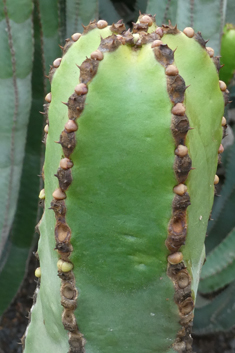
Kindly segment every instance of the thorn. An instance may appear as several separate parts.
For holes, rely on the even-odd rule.
[[[48,75],[44,75],[45,78],[49,79],[49,76]]]
[[[190,170],[195,170],[197,168],[191,167]]]
[[[173,51],[174,54],[177,49],[177,46]]]
[[[64,49],[64,47],[60,45],[59,46],[63,51]]]
[[[76,65],[80,70],[81,68],[82,67],[76,64]]]
[[[86,28],[87,27],[82,24],[83,29],[85,30]]]
[[[60,144],[62,143],[59,141],[54,141],[55,143]]]
[[[205,41],[206,45],[209,41],[209,39],[205,40]]]
[[[39,111],[40,114],[45,115],[47,113]]]
[[[185,90],[191,86],[191,83],[189,86],[188,84],[185,88]]]
[[[190,127],[189,126],[188,130],[194,130],[196,128]]]
[[[58,178],[58,175],[56,174],[53,175]]]
[[[67,106],[68,106],[68,103],[66,102],[60,102],[62,103]]]

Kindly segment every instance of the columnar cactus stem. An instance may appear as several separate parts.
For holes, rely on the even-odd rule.
[[[211,53],[206,50],[204,39],[191,28],[181,32],[175,27],[166,25],[157,28],[151,15],[141,15],[132,32],[125,30],[121,21],[109,27],[105,21],[92,22],[84,29],[84,33],[67,42],[62,60],[56,60],[51,71],[52,93],[45,97],[49,105],[49,125],[46,129],[45,192],[45,211],[39,226],[41,234],[38,250],[41,270],[41,286],[26,338],[26,353],[33,349],[37,353],[38,340],[31,327],[39,328],[45,337],[44,346],[61,352],[129,352],[191,353],[191,330],[194,306],[200,271],[204,258],[204,238],[214,193],[214,179],[222,133],[221,123],[224,104],[223,94],[227,90],[219,81]],[[58,257],[53,253],[55,239]],[[61,282],[56,277],[56,263]],[[63,327],[69,332],[68,340]],[[52,299],[44,303],[43,297]]]

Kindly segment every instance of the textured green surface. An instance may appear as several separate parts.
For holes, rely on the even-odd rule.
[[[111,0],[100,0],[99,3],[99,17],[103,19],[105,19],[110,23],[108,24],[116,23],[120,18],[120,17],[115,8]]]
[[[226,331],[230,329],[234,326],[235,304],[234,306],[235,286],[235,282],[234,282],[207,305],[202,306],[201,308],[197,309],[197,315],[195,316],[193,329],[195,334],[206,335],[204,334],[209,334],[217,332]]]
[[[56,58],[61,56],[61,49],[59,48],[60,40],[60,26],[58,14],[59,14],[58,0],[36,0],[36,7],[40,18],[41,34],[42,56],[44,75],[48,75],[49,69],[53,62]],[[47,88],[48,92],[50,88],[50,85],[48,81],[44,79],[44,83]]]
[[[21,5],[15,1],[3,1],[0,6],[1,19],[0,26],[1,35],[0,74],[0,89],[1,121],[0,144],[1,152],[0,165],[1,175],[0,179],[1,185],[0,193],[1,203],[0,211],[1,215],[0,228],[0,257],[3,251],[6,253],[10,249],[5,247],[15,212],[18,196],[20,180],[22,168],[28,121],[31,101],[31,78],[33,47],[32,32],[32,21],[31,17],[32,7],[32,1],[23,1]],[[0,266],[2,270],[6,260],[5,256]]]
[[[214,247],[218,246],[219,244],[235,226],[234,212],[235,196],[235,182],[234,178],[235,168],[234,160],[235,150],[235,144],[234,142],[230,149],[228,159],[226,166],[226,179],[222,189],[220,197],[216,197],[215,207],[213,208],[212,217],[213,221],[209,222],[208,232],[208,236],[206,239],[206,245],[207,253],[210,253]]]
[[[186,84],[191,86],[186,90],[186,113],[189,119],[190,125],[194,129],[188,132],[186,143],[189,149],[189,154],[192,160],[192,166],[197,169],[190,172],[189,176],[186,182],[190,196],[191,205],[188,209],[188,229],[186,243],[183,252],[189,270],[191,267],[194,279],[192,287],[195,292],[198,284],[201,262],[203,262],[204,252],[204,242],[208,220],[214,197],[214,176],[216,172],[217,162],[217,153],[222,137],[221,118],[223,115],[223,97],[218,84],[218,76],[216,69],[207,53],[198,43],[182,34],[175,35],[177,36],[167,35],[162,38],[163,42],[168,42],[172,48],[177,48],[175,55],[175,61],[180,73],[185,80]],[[204,118],[211,115],[214,119],[206,119]],[[208,135],[213,136],[213,139],[208,140]],[[197,71],[197,75],[194,74],[192,67]]]
[[[205,293],[215,291],[221,288],[230,283],[234,279],[235,265],[235,255],[234,251],[235,245],[235,229],[233,229],[229,235],[216,247],[210,253],[207,257],[207,260],[205,264],[202,269],[201,278],[199,288],[200,293]]]
[[[174,25],[176,22],[177,5],[177,1],[165,0],[149,0],[148,2],[146,11],[147,13],[156,14],[156,21],[159,27],[160,26],[164,23],[164,24],[168,24],[168,20],[171,20]]]
[[[66,3],[66,24],[67,34],[66,32],[67,37],[69,37],[74,33],[78,32],[82,33],[83,29],[82,25],[88,25],[90,21],[95,19],[98,20],[99,12],[99,7],[98,0],[67,0]]]
[[[75,250],[71,255],[77,284],[79,291],[79,307],[76,315],[79,327],[87,340],[86,352],[127,352],[153,352],[160,350],[167,352],[179,328],[177,314],[177,308],[173,300],[174,291],[171,281],[166,274],[167,260],[167,250],[164,243],[166,238],[167,226],[171,213],[171,204],[174,196],[172,189],[176,182],[172,167],[174,160],[174,142],[169,128],[171,120],[171,105],[166,88],[166,80],[163,67],[157,63],[150,46],[148,45],[139,52],[133,52],[130,48],[122,47],[110,54],[106,54],[104,60],[100,63],[97,74],[89,86],[89,92],[86,101],[87,105],[79,121],[76,150],[71,157],[74,161],[73,174],[73,182],[67,193],[67,221],[72,231],[72,245]],[[166,309],[170,314],[165,316]],[[154,86],[151,82],[158,82]]]
[[[235,26],[231,25],[232,24],[227,24],[224,28],[222,37],[221,46],[221,63],[225,65],[224,66],[221,70],[220,75],[221,80],[225,81],[228,84],[231,80],[233,76],[235,69]]]

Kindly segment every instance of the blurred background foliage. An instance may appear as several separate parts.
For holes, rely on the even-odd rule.
[[[1,218],[0,225],[0,316],[5,311],[17,293],[27,270],[28,262],[37,241],[35,226],[40,219],[41,211],[38,195],[43,183],[39,177],[43,163],[44,148],[42,143],[43,135],[44,117],[38,112],[43,110],[44,98],[50,87],[46,76],[54,59],[61,56],[61,49],[59,45],[63,46],[66,38],[70,38],[73,33],[83,31],[82,24],[87,25],[91,19],[106,19],[110,24],[122,18],[128,29],[138,16],[139,12],[155,14],[158,26],[170,20],[182,30],[187,26],[192,26],[196,31],[200,30],[204,38],[210,38],[209,46],[213,47],[216,55],[222,54],[221,61],[226,66],[220,70],[221,77],[229,86],[232,102],[227,108],[225,114],[228,124],[227,135],[223,141],[225,149],[217,170],[221,181],[217,188],[215,201],[206,239],[207,260],[202,271],[194,323],[194,332],[201,335],[231,329],[235,324],[235,150],[234,134],[235,124],[235,81],[234,77],[235,61],[235,0],[128,0],[124,1],[112,0],[3,0],[0,5],[0,84],[1,122],[0,139],[1,151],[0,164],[1,174],[0,193],[2,201],[0,205]],[[226,22],[230,24],[224,28]]]

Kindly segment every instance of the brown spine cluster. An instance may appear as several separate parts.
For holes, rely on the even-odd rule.
[[[176,178],[178,183],[173,190],[175,194],[172,205],[172,215],[168,227],[168,236],[166,240],[166,246],[171,254],[168,257],[168,275],[174,283],[175,293],[174,299],[178,307],[180,316],[180,321],[182,328],[178,335],[172,347],[179,353],[191,352],[191,330],[193,315],[194,303],[191,294],[191,279],[183,260],[183,255],[179,250],[185,243],[187,232],[187,208],[190,204],[190,199],[185,182],[191,169],[192,162],[188,154],[188,149],[185,145],[186,136],[189,129],[189,121],[185,113],[184,98],[186,87],[184,79],[179,74],[178,69],[174,64],[174,52],[165,44],[158,40],[152,44],[153,50],[156,58],[165,69],[168,93],[172,103],[172,112],[171,129],[175,142],[175,161],[173,166]],[[177,28],[170,25],[162,28],[163,33],[178,34]]]

